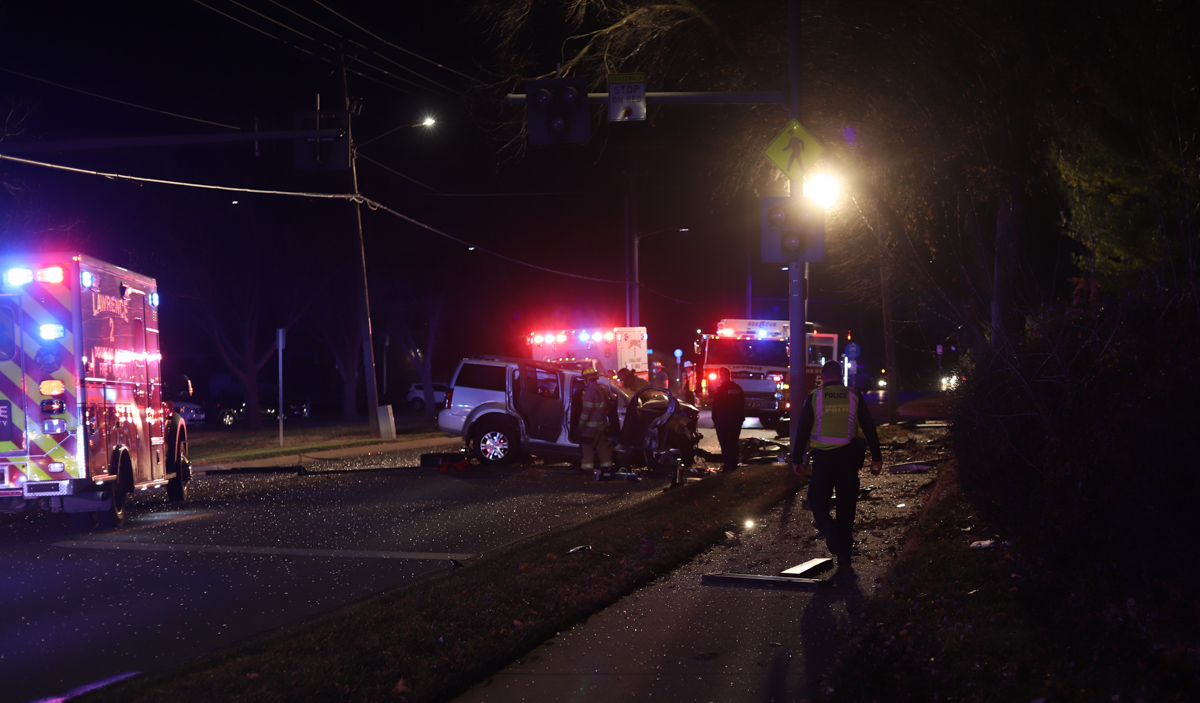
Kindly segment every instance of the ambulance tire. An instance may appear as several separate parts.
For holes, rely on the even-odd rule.
[[[186,501],[188,492],[188,484],[191,478],[191,467],[188,457],[188,443],[186,423],[180,415],[176,414],[172,416],[167,438],[167,473],[175,475],[168,480],[167,489],[169,499],[172,503]]]
[[[511,421],[482,419],[472,428],[470,446],[473,454],[482,465],[507,466],[514,461],[519,451],[520,442],[517,428]]]
[[[101,528],[110,529],[120,527],[125,520],[128,491],[132,483],[132,468],[127,453],[121,453],[116,461],[118,468],[116,480],[108,481],[106,487],[110,503],[107,509],[95,513],[96,521]]]

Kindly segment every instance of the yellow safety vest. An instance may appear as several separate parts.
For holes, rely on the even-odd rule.
[[[843,385],[823,385],[812,392],[811,397],[814,416],[814,423],[810,443],[813,448],[823,450],[848,445],[855,436],[857,428],[857,413],[858,395]]]

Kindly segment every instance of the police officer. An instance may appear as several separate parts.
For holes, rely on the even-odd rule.
[[[872,454],[871,473],[878,476],[882,468],[882,458],[876,427],[861,393],[843,386],[839,361],[828,361],[821,368],[822,385],[813,391],[805,400],[791,444],[794,470],[802,475],[806,470],[806,462],[802,459],[805,447],[811,444],[811,477],[809,482],[808,499],[817,529],[824,536],[828,549],[837,557],[839,569],[850,569],[853,540],[853,527],[860,484],[859,477],[868,443]],[[829,509],[836,489],[836,518],[831,518]],[[856,435],[860,427],[866,439]]]
[[[581,439],[581,469],[585,471],[593,470],[595,479],[611,478],[613,470],[612,451],[609,445],[610,420],[609,416],[610,404],[609,390],[599,382],[599,372],[593,367],[582,372],[585,383],[578,427]]]
[[[740,460],[740,431],[745,418],[745,404],[743,388],[731,380],[731,371],[727,368],[719,368],[720,383],[712,394],[711,406],[713,423],[722,452],[723,471],[731,472],[736,469]]]

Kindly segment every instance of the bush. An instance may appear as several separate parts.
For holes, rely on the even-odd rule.
[[[1078,303],[1032,321],[1012,353],[975,352],[959,396],[952,436],[959,461],[959,483],[977,510],[1002,535],[1014,540],[1028,560],[1069,578],[1095,581],[1107,597],[1132,595],[1130,589],[1174,592],[1175,603],[1190,603],[1196,599],[1200,525],[1195,435],[1200,369],[1195,363],[1200,335],[1195,319],[1167,319],[1133,302],[1114,312]]]

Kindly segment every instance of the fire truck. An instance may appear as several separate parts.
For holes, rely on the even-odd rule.
[[[171,501],[185,501],[191,475],[185,422],[162,398],[158,320],[158,293],[155,280],[81,254],[0,255],[0,511],[11,512],[40,508],[67,514],[77,527],[116,527],[124,522],[128,494],[136,490],[164,486]]]
[[[643,378],[648,377],[648,336],[645,327],[617,327],[605,328],[597,327],[590,330],[547,330],[531,332],[527,337],[531,358],[578,370],[593,366],[603,374],[612,374],[621,368],[629,368]]]
[[[695,350],[699,358],[697,400],[705,408],[719,377],[719,369],[725,367],[730,369],[732,379],[742,387],[745,397],[747,416],[758,417],[764,424],[779,421],[789,410],[787,385],[790,381],[789,364],[789,322],[778,320],[727,319],[719,321],[715,334],[705,334],[696,342]],[[807,352],[805,375],[805,393],[810,392],[818,383],[821,365],[826,361],[838,359],[838,334],[816,332],[812,325],[807,333]]]

